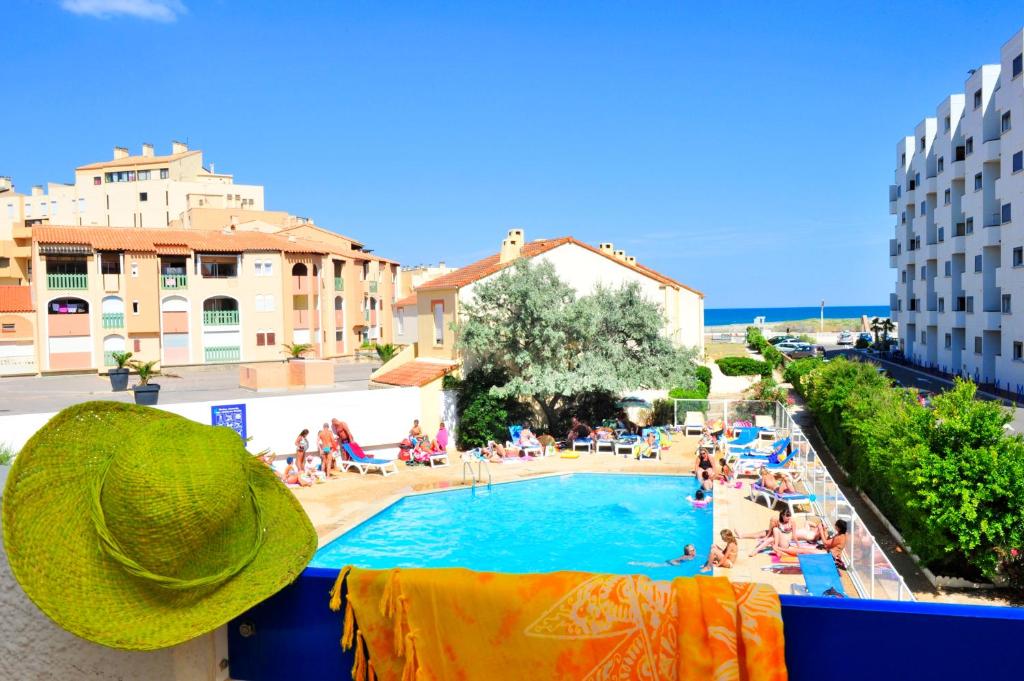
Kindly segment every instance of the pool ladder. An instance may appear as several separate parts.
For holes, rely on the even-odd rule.
[[[472,486],[474,489],[478,482],[482,482],[482,473],[485,468],[487,475],[487,486],[491,487],[491,474],[488,460],[481,455],[478,450],[473,450],[463,454],[462,459],[463,464],[462,471],[462,485],[466,484],[467,476],[467,472],[472,481]],[[474,476],[473,466],[474,462],[476,465],[476,473]]]

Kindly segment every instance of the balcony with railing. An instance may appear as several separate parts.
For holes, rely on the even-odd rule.
[[[117,362],[114,358],[114,351],[104,351],[104,367],[113,367],[117,366]]]
[[[986,214],[985,227],[989,227],[1000,226],[1002,223],[1001,214],[997,211]]]
[[[334,279],[334,290],[339,291],[344,291],[344,285],[343,278],[337,275]]]
[[[102,315],[102,328],[107,329],[113,329],[124,328],[124,312],[104,312]]]
[[[208,347],[204,348],[204,361],[208,363],[227,362],[233,362],[240,361],[240,347],[236,346],[224,346],[220,347]]]
[[[203,315],[203,324],[207,326],[227,326],[239,324],[239,310],[204,310]]]
[[[378,293],[379,287],[379,282],[375,280],[371,280],[367,282],[367,289],[369,293],[374,294]]]
[[[88,287],[88,278],[86,273],[47,273],[47,288],[53,290],[86,290]]]
[[[165,290],[174,290],[187,288],[187,275],[183,274],[160,274],[161,288]]]

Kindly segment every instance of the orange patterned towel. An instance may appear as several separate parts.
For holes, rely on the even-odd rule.
[[[348,586],[342,646],[355,648],[353,679],[389,681],[478,680],[515,679],[717,681],[785,681],[784,636],[778,596],[770,587],[713,577],[679,578],[671,582],[652,580],[646,577],[566,572],[527,575],[477,572],[459,568],[373,570],[345,567],[332,590],[331,608],[341,609],[343,584]]]

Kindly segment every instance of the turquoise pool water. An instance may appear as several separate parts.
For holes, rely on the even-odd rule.
[[[696,574],[711,546],[712,510],[694,509],[687,499],[698,488],[693,477],[590,474],[571,475],[405,497],[317,551],[310,565],[314,567],[339,568],[347,564],[373,568],[406,567],[464,567],[479,570],[517,573],[576,570],[622,574],[644,574],[661,579]],[[686,543],[695,544],[698,559],[670,567],[664,561],[680,556]]]

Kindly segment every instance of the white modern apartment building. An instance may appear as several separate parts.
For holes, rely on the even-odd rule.
[[[897,142],[895,180],[889,191],[890,213],[896,215],[895,236],[890,242],[890,266],[897,270],[896,287],[889,300],[894,320],[898,322],[904,353],[915,362],[1015,391],[1024,383],[1024,31],[1019,31],[1001,48],[1000,63],[972,68],[963,93],[949,95],[938,105],[935,115],[919,121],[912,135]]]

